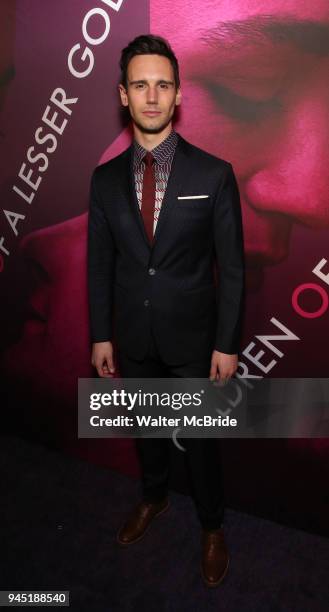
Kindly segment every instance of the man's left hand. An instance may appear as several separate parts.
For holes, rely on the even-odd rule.
[[[219,380],[224,382],[229,379],[233,376],[237,369],[238,363],[238,354],[227,354],[214,350],[212,354],[211,365],[209,379],[212,380]]]

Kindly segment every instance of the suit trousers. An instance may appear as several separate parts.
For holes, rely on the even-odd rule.
[[[202,527],[207,530],[219,529],[222,525],[224,517],[224,501],[220,451],[220,440],[216,438],[184,438],[179,439],[179,443],[185,447],[185,465],[193,499],[198,517]],[[168,484],[170,465],[169,445],[174,443],[171,438],[142,438],[135,438],[138,457],[140,462],[142,478],[142,496],[145,501],[156,502],[164,499],[168,494]],[[117,358],[120,373],[123,378],[169,378],[173,377],[202,378],[209,378],[211,352],[208,360],[199,361],[195,360],[181,365],[168,365],[162,360],[157,348],[155,339],[152,333],[149,349],[145,358],[141,361],[134,360],[118,349]]]

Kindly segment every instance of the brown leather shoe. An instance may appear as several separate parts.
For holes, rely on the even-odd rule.
[[[167,497],[163,501],[156,503],[147,502],[143,501],[138,504],[119,531],[117,535],[117,541],[122,545],[128,545],[137,541],[143,537],[153,518],[161,514],[167,510],[169,506],[169,501]]]
[[[207,586],[214,587],[220,584],[224,577],[227,571],[229,563],[229,554],[225,542],[223,528],[210,531],[203,530],[202,539],[202,547],[203,545],[201,570],[202,576]]]

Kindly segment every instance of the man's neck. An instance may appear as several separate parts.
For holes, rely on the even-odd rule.
[[[164,130],[159,133],[146,133],[141,131],[138,127],[133,124],[134,138],[142,147],[148,151],[150,151],[156,147],[168,137],[172,130],[172,123],[169,123]]]

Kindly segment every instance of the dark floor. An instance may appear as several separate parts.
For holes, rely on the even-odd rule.
[[[191,498],[175,493],[171,494],[171,509],[155,520],[144,539],[127,549],[116,546],[115,535],[124,517],[139,498],[139,483],[125,476],[15,437],[1,437],[0,472],[3,494],[1,504],[1,561],[0,590],[70,590],[70,609],[79,612],[138,612],[206,612],[210,611],[247,612],[323,612],[329,609],[329,540],[227,509],[225,527],[226,537],[231,556],[230,570],[219,588],[209,589],[203,584],[200,574],[200,530]]]

